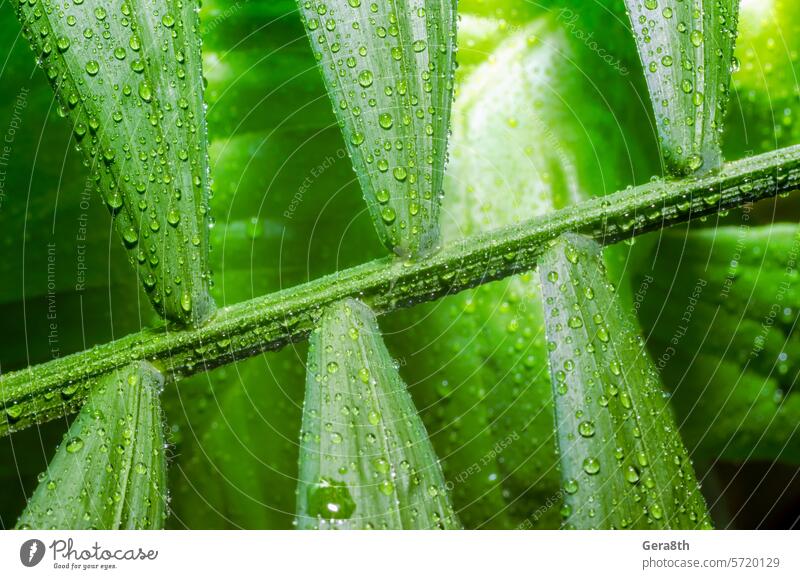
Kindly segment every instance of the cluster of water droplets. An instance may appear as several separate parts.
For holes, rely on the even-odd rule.
[[[302,15],[315,55],[318,60],[358,178],[379,236],[388,248],[405,257],[413,257],[433,250],[438,242],[439,229],[438,220],[452,96],[455,49],[455,3],[450,0],[414,0],[401,5],[363,0],[299,0]]]
[[[631,20],[655,113],[664,160],[673,172],[686,175],[701,168],[714,169],[721,162],[720,139],[728,98],[731,73],[737,66],[733,53],[738,22],[738,0],[716,0],[668,2],[664,0],[626,0],[626,6]]]
[[[112,6],[98,0],[18,2],[18,13],[25,34],[39,57],[39,62],[58,95],[58,114],[72,119],[75,145],[85,153],[85,162],[111,214],[133,265],[139,269],[141,280],[156,309],[170,319],[193,322],[206,318],[214,308],[208,294],[207,231],[210,184],[203,102],[199,28],[195,2],[188,0],[147,2],[128,0]]]
[[[540,271],[545,299],[550,370],[553,384],[564,499],[562,512],[566,526],[580,528],[697,528],[710,526],[704,502],[689,458],[673,419],[656,370],[632,319],[627,318],[606,275],[599,246],[589,239],[571,235],[560,239],[542,256]]]
[[[300,478],[298,489],[298,525],[302,528],[419,529],[457,527],[458,523],[448,499],[442,473],[426,432],[392,358],[384,345],[373,313],[361,302],[349,300],[333,306],[324,314],[319,327],[312,335],[301,437]]]
[[[166,513],[166,459],[161,407],[159,399],[164,378],[148,364],[140,363],[126,367],[103,378],[97,385],[88,401],[67,433],[47,469],[38,478],[39,484],[16,526],[23,529],[162,529]]]

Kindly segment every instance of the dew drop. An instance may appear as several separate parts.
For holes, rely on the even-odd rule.
[[[140,97],[146,102],[151,102],[152,98],[152,90],[147,82],[140,82],[138,89],[138,93]]]
[[[365,88],[370,87],[373,83],[373,76],[372,72],[368,70],[365,70],[358,74],[358,82],[361,86]]]
[[[84,441],[79,437],[73,437],[67,441],[66,446],[66,452],[73,454],[79,452],[84,446]]]
[[[371,425],[376,426],[380,423],[381,418],[381,414],[378,412],[374,410],[373,410],[369,412],[368,416],[368,420]]]
[[[579,424],[578,430],[581,436],[586,437],[592,437],[595,433],[595,427],[593,422],[589,421],[584,421]]]
[[[320,482],[309,489],[308,494],[308,503],[310,515],[326,519],[349,519],[356,509],[356,504],[346,484],[339,481],[323,478]]]
[[[390,207],[385,207],[381,212],[381,217],[384,222],[388,225],[392,224],[396,219],[396,214],[394,210]]]
[[[182,293],[180,303],[182,310],[187,313],[191,312],[192,308],[192,298],[189,292],[186,291]]]
[[[387,130],[392,128],[393,124],[393,120],[392,116],[388,113],[382,113],[379,118],[379,123],[382,128]]]
[[[583,461],[583,469],[587,474],[592,475],[597,474],[600,469],[600,462],[595,458],[591,457],[587,458]]]
[[[640,479],[639,473],[637,469],[633,465],[628,465],[625,471],[625,478],[629,483],[633,484],[637,483]]]
[[[394,491],[394,484],[388,480],[383,480],[379,485],[379,489],[384,495],[391,496]]]

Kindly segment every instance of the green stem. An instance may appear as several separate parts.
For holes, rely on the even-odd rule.
[[[5,410],[0,419],[0,436],[78,409],[94,382],[102,375],[137,360],[148,360],[170,380],[175,380],[304,339],[313,327],[323,307],[345,298],[359,298],[380,315],[533,269],[546,244],[565,232],[583,233],[606,245],[638,235],[800,188],[800,145],[724,165],[720,171],[678,181],[656,181],[599,198],[510,227],[449,243],[438,253],[420,262],[404,262],[386,257],[297,286],[219,310],[204,326],[197,329],[151,328],[113,342],[0,377],[0,394]]]

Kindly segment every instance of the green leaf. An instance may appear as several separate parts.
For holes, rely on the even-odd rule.
[[[682,433],[693,455],[715,461],[781,460],[796,465],[800,459],[800,432],[797,427],[800,399],[797,384],[800,372],[796,362],[800,356],[800,336],[796,330],[800,306],[800,279],[796,267],[800,238],[797,225],[777,224],[763,227],[723,227],[689,232],[672,231],[662,236],[656,253],[647,254],[651,268],[641,272],[639,310],[652,356],[657,360],[680,421]]]
[[[147,363],[137,363],[105,377],[96,387],[83,409],[67,433],[17,524],[19,529],[162,529],[166,508],[166,470],[164,433],[159,395],[164,382],[161,374]]]
[[[302,429],[297,508],[299,528],[451,529],[460,527],[451,506],[440,467],[423,425],[392,359],[383,342],[374,314],[361,302],[346,299],[325,311],[310,343]]]
[[[111,8],[99,0],[58,5],[52,0],[35,3],[19,3],[17,10],[24,31],[57,95],[60,115],[71,117],[76,143],[84,151],[86,164],[97,187],[114,218],[115,224],[155,308],[170,320],[196,324],[207,318],[215,308],[208,294],[209,276],[207,264],[208,199],[210,190],[197,12],[195,1],[158,0],[149,3],[133,0]]]
[[[19,38],[20,26],[11,3],[0,8],[0,53],[3,57],[0,129],[4,141],[0,148],[0,251],[4,257],[0,262],[0,311],[5,337],[0,348],[0,368],[3,373],[66,354],[140,330],[143,320],[155,315],[147,299],[138,299],[139,285],[134,271],[126,265],[127,255],[109,224],[108,214],[83,167],[81,154],[74,149],[69,125],[55,115],[54,96],[44,74],[38,74],[28,44]],[[62,419],[5,438],[0,447],[0,528],[12,528],[37,484],[37,474],[44,470],[68,423]],[[49,319],[48,303],[55,304],[57,319]]]
[[[108,226],[108,215],[81,164],[81,156],[73,148],[69,126],[54,114],[54,97],[44,75],[34,74],[36,66],[27,43],[19,41],[19,23],[10,4],[0,12],[0,51],[4,56],[2,75],[3,90],[0,96],[0,124],[3,134],[0,150],[0,250],[4,258],[0,262],[0,313],[8,338],[0,349],[0,366],[4,372],[82,349],[140,329],[142,315],[153,315],[148,303],[137,300],[138,285],[134,273],[125,265],[126,253]],[[48,319],[48,303],[58,319]],[[15,339],[25,333],[26,340]]]
[[[456,29],[456,10],[454,0],[422,0],[376,3],[365,0],[297,0],[305,25],[323,75],[376,230],[385,246],[403,257],[416,257],[434,250],[439,242],[439,213],[452,95]]]
[[[334,154],[345,147],[297,12],[296,0],[238,3],[231,0],[212,0],[202,3],[204,71],[209,83],[206,92],[215,206],[226,210],[211,232],[211,265],[215,274],[212,292],[221,308],[378,257],[383,253],[353,177],[352,165],[347,156]],[[291,529],[295,513],[298,459],[297,433],[300,427],[307,345],[299,345],[253,358],[178,382],[177,388],[166,390],[165,408],[171,422],[176,455],[170,473],[171,501],[169,527],[205,528]]]
[[[648,85],[660,139],[662,156],[669,170],[677,174],[689,174],[701,168],[708,170],[716,169],[721,163],[720,138],[727,106],[738,20],[739,0],[713,0],[670,2],[663,0],[625,0]]]
[[[0,276],[7,281],[0,286],[0,304],[16,304],[19,300],[48,295],[48,291],[70,292],[78,286],[85,290],[100,288],[106,291],[110,273],[119,278],[119,267],[108,271],[109,243],[106,225],[107,212],[95,197],[81,164],[80,156],[73,151],[68,126],[47,113],[53,108],[53,96],[43,75],[31,75],[35,70],[28,45],[17,40],[19,25],[13,10],[0,10],[0,30],[3,40],[0,46],[5,62],[2,73],[3,89],[0,99],[0,127],[4,127],[0,181],[0,214],[3,220],[0,245],[4,258],[0,264]],[[70,263],[70,268],[58,267],[48,286],[48,259],[55,259],[56,263]],[[114,253],[125,253],[114,243],[111,248]],[[78,271],[79,254],[82,269]],[[105,226],[94,228],[98,222]]]
[[[644,344],[632,318],[623,310],[612,286],[607,279],[599,245],[588,238],[570,234],[559,239],[542,256],[539,269],[545,302],[549,359],[555,403],[557,429],[565,503],[563,512],[568,528],[707,528],[711,524],[690,459],[678,433],[655,366],[644,349]]]
[[[609,66],[577,38],[560,27],[559,12],[510,25],[504,19],[513,16],[507,8],[502,20],[461,14],[458,82],[443,210],[443,236],[448,241],[541,216],[594,194],[601,195],[650,174],[658,161],[647,156],[656,146],[628,148],[630,142],[648,142],[646,117],[629,113],[630,100],[637,97],[615,66]],[[438,452],[462,522],[469,528],[554,528],[560,524],[558,505],[560,481],[552,416],[552,393],[548,371],[544,322],[538,276],[528,272],[388,317],[384,323],[390,348],[404,360],[404,373]],[[581,28],[604,20],[608,13],[585,9]],[[618,247],[607,253],[624,258],[628,248]],[[594,73],[590,83],[583,71],[589,67]],[[501,4],[493,3],[485,9],[500,10]],[[632,166],[643,169],[639,176],[631,171]]]

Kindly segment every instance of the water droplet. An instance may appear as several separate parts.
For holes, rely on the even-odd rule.
[[[168,213],[167,218],[168,223],[175,228],[180,222],[181,218],[179,211],[175,209],[171,209]]]
[[[386,459],[382,457],[378,457],[372,461],[373,465],[378,473],[384,474],[388,474],[391,469],[391,465]]]
[[[79,437],[74,437],[69,439],[66,444],[66,448],[67,452],[73,454],[79,452],[84,446],[84,441]]]
[[[376,426],[380,423],[381,418],[381,414],[378,412],[374,410],[373,410],[369,412],[368,416],[368,420],[371,425]]]
[[[133,227],[129,226],[124,230],[123,235],[123,240],[128,247],[131,247],[136,245],[138,241],[138,236],[137,232]]]
[[[663,510],[660,505],[656,504],[652,504],[649,508],[650,515],[656,520],[660,520],[663,516]]]
[[[385,495],[389,496],[393,494],[394,490],[394,484],[388,480],[383,480],[379,485],[379,490]]]
[[[365,88],[370,87],[373,83],[373,76],[372,72],[368,70],[365,70],[358,74],[358,82],[361,86]]]
[[[151,102],[152,98],[152,90],[150,86],[147,82],[140,82],[138,89],[138,93],[140,97],[146,102]]]
[[[323,478],[320,482],[309,489],[308,494],[308,505],[310,514],[325,519],[349,519],[356,509],[356,504],[346,484],[339,481]]]
[[[568,479],[564,484],[564,489],[566,493],[571,494],[575,494],[579,489],[579,483],[574,479]]]
[[[191,295],[188,291],[184,291],[181,296],[180,304],[183,311],[187,313],[191,312],[192,308],[192,299]]]
[[[388,225],[394,223],[396,218],[396,214],[394,210],[390,207],[385,207],[381,212],[381,216],[383,221]]]
[[[581,436],[586,437],[592,437],[595,433],[595,427],[593,422],[589,421],[584,421],[579,424],[578,430]]]
[[[23,409],[21,405],[6,406],[6,414],[9,420],[12,421],[18,420],[21,417]]]
[[[392,116],[388,113],[382,113],[379,118],[379,123],[381,127],[387,130],[392,128],[393,124],[393,120]]]
[[[578,316],[571,316],[568,321],[568,325],[569,327],[574,329],[581,328],[583,325],[583,320]]]
[[[587,474],[592,475],[597,474],[600,469],[600,462],[595,458],[591,457],[587,458],[583,461],[583,469]]]
[[[579,256],[577,249],[571,244],[566,244],[564,252],[565,256],[569,262],[573,264],[577,264]]]

